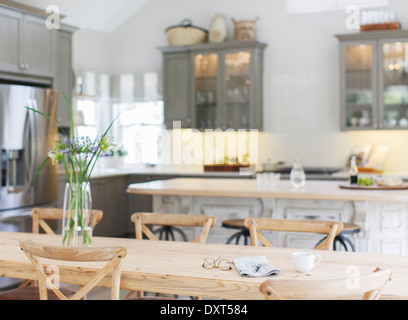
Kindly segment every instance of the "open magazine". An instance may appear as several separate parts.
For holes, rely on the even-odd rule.
[[[248,257],[240,257],[233,260],[234,264],[241,276],[248,277],[267,277],[276,275],[281,271],[277,267],[270,263],[265,256],[252,256]]]

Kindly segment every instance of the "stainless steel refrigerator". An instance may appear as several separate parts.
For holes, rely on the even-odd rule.
[[[30,107],[43,113],[56,120],[56,111],[57,97],[55,92],[50,89],[50,85],[46,83],[27,83],[19,81],[8,81],[0,80],[0,146],[1,150],[0,191],[0,231],[31,232],[31,223],[30,212],[31,208],[39,206],[51,206],[56,203],[58,195],[57,166],[48,161],[46,165],[40,172],[36,179],[32,181],[33,177],[47,156],[48,150],[51,146],[58,133],[56,124],[37,113],[26,108]],[[4,287],[4,281],[0,281],[0,287]]]

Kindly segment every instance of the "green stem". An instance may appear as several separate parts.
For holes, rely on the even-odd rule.
[[[66,216],[67,220],[65,224],[64,234],[63,239],[63,244],[70,245],[73,240],[75,244],[78,243],[77,235],[79,231],[82,231],[82,245],[92,244],[91,233],[87,229],[85,224],[93,222],[92,221],[90,216],[89,219],[86,219],[85,214],[91,214],[91,211],[85,211],[85,207],[87,200],[87,189],[88,187],[86,183],[75,183],[68,186],[70,201],[69,205],[67,208],[67,212]]]

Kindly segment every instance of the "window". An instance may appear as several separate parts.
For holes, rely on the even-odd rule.
[[[113,117],[118,117],[113,128],[114,132],[114,136],[119,148],[123,148],[126,153],[124,160],[125,163],[142,164],[157,164],[161,163],[162,156],[162,152],[161,148],[164,128],[163,123],[164,119],[163,112],[163,101],[142,101],[144,102],[121,103],[113,103]]]
[[[76,104],[76,111],[74,114],[74,122],[76,126],[77,134],[79,136],[89,136],[92,140],[96,138],[98,134],[97,122],[96,115],[96,111],[97,105],[95,101],[91,100],[78,100]]]

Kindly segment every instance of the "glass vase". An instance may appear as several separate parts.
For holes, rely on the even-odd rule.
[[[92,246],[92,203],[90,185],[89,183],[67,183],[65,188],[63,212],[62,227],[62,242],[63,246],[77,247],[82,246]]]

